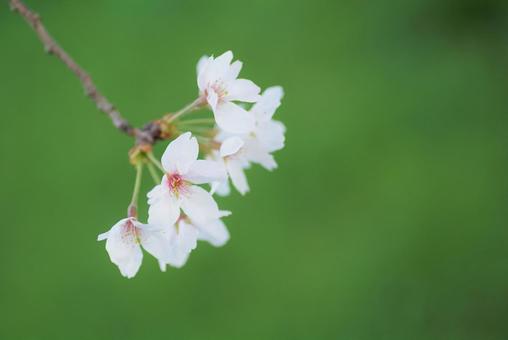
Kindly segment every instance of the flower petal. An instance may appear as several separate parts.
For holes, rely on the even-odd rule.
[[[199,240],[203,240],[208,242],[216,247],[220,247],[224,245],[229,239],[230,235],[224,223],[219,219],[208,222],[205,224],[197,225],[198,231],[199,232],[198,236]]]
[[[243,65],[241,61],[237,60],[231,64],[229,70],[224,78],[224,81],[231,81],[237,78],[241,70]]]
[[[197,241],[198,231],[193,225],[189,224],[182,220],[178,224],[177,241],[176,243],[178,248],[180,248],[183,252],[188,253],[195,249],[197,245]]]
[[[227,178],[226,170],[222,162],[213,161],[207,160],[198,160],[193,163],[186,174],[184,178],[188,181],[195,184],[199,184],[210,183],[216,181],[221,181]]]
[[[261,89],[253,82],[249,80],[245,79],[237,79],[230,81],[227,85],[227,91],[228,93],[223,100],[230,101],[257,102],[260,98],[259,94]]]
[[[214,114],[217,125],[224,130],[231,133],[236,133],[240,134],[247,133],[253,130],[255,125],[254,117],[245,110],[239,106],[233,103],[229,102],[225,102],[218,105],[214,111]]]
[[[168,258],[171,251],[170,234],[169,227],[163,227],[165,228],[155,229],[148,228],[139,230],[139,236],[142,247],[149,253],[153,256],[159,260],[164,260]]]
[[[165,262],[173,267],[178,268],[180,268],[184,266],[187,261],[190,254],[190,253],[183,252],[181,249],[174,247],[171,252],[169,256],[166,260]],[[162,270],[162,265],[161,268]],[[164,269],[165,271],[165,266]]]
[[[259,144],[259,141],[255,140],[245,144],[243,156],[244,155],[246,159],[254,163],[260,164],[262,166],[266,169],[271,171],[277,167],[277,163],[275,161],[273,157],[264,147]]]
[[[229,182],[226,178],[226,180],[219,182],[213,182],[211,187],[210,194],[215,194],[215,193],[220,196],[228,196],[230,193],[230,189]]]
[[[239,193],[243,195],[249,191],[249,186],[243,169],[240,162],[234,160],[230,160],[226,162],[227,170],[232,182],[234,186],[238,191]]]
[[[210,68],[210,64],[213,62],[214,58],[212,57],[208,57],[206,61],[202,61],[203,57],[198,61],[197,69],[198,73],[197,80],[198,87],[201,93],[205,91],[208,85],[211,73],[209,70]]]
[[[128,223],[128,219],[123,219],[110,229],[106,244],[106,249],[112,262],[117,265],[121,273],[124,277],[131,278],[135,276],[141,266],[143,255],[140,246],[136,241],[136,237],[133,232],[134,228],[126,228],[126,223]]]
[[[258,126],[256,130],[256,137],[261,145],[269,152],[273,152],[282,149],[284,146],[285,140],[285,136],[284,136],[286,128],[282,122],[271,120],[265,122]]]
[[[189,167],[198,157],[199,147],[196,138],[192,136],[190,132],[185,132],[169,144],[164,153],[161,160],[163,166],[166,171],[172,173],[177,171],[181,174],[185,173]]]
[[[178,219],[180,215],[180,204],[179,200],[175,197],[168,194],[161,198],[160,198],[149,206],[148,215],[148,224],[163,227],[168,227],[173,225]]]
[[[256,104],[252,107],[250,112],[254,113],[258,121],[263,122],[270,120],[278,107],[280,106],[282,98],[284,94],[282,87],[278,86],[274,86],[269,88],[265,90]]]
[[[232,136],[223,141],[220,147],[220,156],[223,157],[229,156],[234,154],[237,153],[244,144],[244,142],[241,138],[237,136]]]
[[[218,94],[212,89],[211,88],[208,92],[207,98],[207,102],[213,111],[217,109],[216,108],[218,103]]]
[[[205,55],[199,59],[199,60],[196,66],[196,71],[198,76],[207,66],[209,62],[210,58],[209,56]]]
[[[216,58],[210,57],[205,67],[201,71],[198,76],[198,86],[201,92],[203,92],[212,84],[219,80],[224,80],[230,71],[230,66],[233,56],[232,51],[228,51]]]
[[[200,187],[193,185],[188,188],[188,192],[184,195],[182,197],[181,207],[187,216],[188,215],[191,220],[197,223],[204,223],[210,220],[215,219],[219,217],[219,210],[217,204],[211,195],[206,191]]]

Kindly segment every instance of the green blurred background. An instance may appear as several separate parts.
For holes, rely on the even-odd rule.
[[[44,54],[39,41],[20,17],[11,13],[5,0],[0,3],[0,204],[2,232],[0,252],[0,339],[494,339],[508,339],[508,5],[507,1],[447,0],[355,1],[351,0],[191,1],[186,0],[28,1],[28,5],[41,14],[50,32],[92,76],[103,93],[137,126],[196,98],[195,64],[201,55],[232,50],[244,63],[243,75],[262,86],[283,85],[287,94],[276,116],[288,126],[286,149],[275,154],[280,167],[273,174],[256,167],[248,172],[252,192],[243,198],[236,193],[220,202],[221,207],[234,211],[227,221],[233,239],[219,250],[201,243],[184,268],[161,273],[154,259],[148,255],[134,280],[123,279],[96,237],[125,214],[135,174],[126,157],[132,141],[112,128],[110,121],[85,97],[76,78],[54,58]],[[149,189],[152,180],[146,176],[143,189]]]

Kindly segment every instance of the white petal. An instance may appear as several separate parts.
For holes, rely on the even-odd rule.
[[[224,79],[225,81],[229,81],[233,80],[237,78],[241,70],[243,65],[241,61],[237,60],[231,64],[229,70],[226,75]]]
[[[142,247],[149,253],[153,256],[159,260],[164,260],[168,258],[171,250],[170,249],[171,245],[169,235],[169,227],[165,227],[157,230],[149,229],[140,229],[139,234]]]
[[[220,218],[229,216],[233,213],[231,211],[225,210],[221,210],[220,213]]]
[[[143,255],[140,247],[136,240],[136,235],[132,232],[134,229],[125,228],[126,223],[128,223],[128,219],[124,219],[111,228],[106,243],[106,249],[112,262],[118,266],[122,275],[128,278],[134,277],[141,266]]]
[[[199,76],[200,73],[205,69],[209,62],[209,56],[205,55],[201,57],[198,62],[196,68],[197,75]]]
[[[219,162],[207,160],[198,160],[193,163],[183,178],[188,181],[195,184],[199,184],[210,183],[214,181],[221,181],[227,178],[227,174],[223,162]]]
[[[249,191],[249,186],[243,169],[240,162],[234,161],[235,160],[231,160],[226,162],[226,166],[230,177],[233,184],[236,189],[243,195]]]
[[[109,230],[108,232],[102,233],[98,235],[97,240],[98,241],[102,241],[108,238],[109,236]]]
[[[181,268],[187,261],[190,254],[191,253],[188,253],[184,252],[177,248],[173,248],[171,253],[169,257],[166,259],[166,263],[176,268]]]
[[[173,225],[178,219],[180,215],[180,203],[178,199],[171,195],[168,194],[163,197],[159,199],[154,203],[150,204],[148,212],[148,223],[152,225],[163,227],[168,227]]]
[[[174,225],[169,228],[165,230],[168,232],[163,235],[167,240],[169,247],[167,248],[168,252],[165,253],[165,257],[163,260],[159,260],[159,264],[162,271],[166,271],[166,264],[179,268],[183,266],[186,262],[189,255],[189,251],[184,251],[181,246],[181,242],[177,231],[177,227]]]
[[[270,120],[258,126],[256,130],[256,137],[259,141],[262,146],[269,152],[273,152],[281,149],[284,147],[285,137],[284,135],[286,130],[284,124],[278,121]]]
[[[214,59],[213,57],[208,57],[208,59],[205,64],[205,62],[200,60],[198,63],[197,70],[198,68],[198,74],[197,81],[200,92],[204,92],[206,90],[211,74],[210,70],[210,66]]]
[[[164,272],[166,271],[167,264],[163,261],[160,260],[158,261],[159,265],[161,271]]]
[[[232,81],[227,84],[227,91],[228,93],[224,100],[229,101],[255,102],[260,99],[259,92],[260,94],[260,88],[256,84],[249,80],[245,79],[237,79]]]
[[[228,241],[230,237],[229,233],[224,223],[219,219],[208,222],[209,223],[198,225],[197,226],[199,233],[199,239],[206,241],[216,247],[220,247],[224,245]]]
[[[269,88],[265,90],[256,104],[252,107],[251,112],[255,114],[258,121],[266,121],[270,120],[278,107],[280,106],[282,97],[284,95],[282,87],[278,86],[274,86]]]
[[[213,112],[216,108],[218,103],[218,95],[213,89],[209,89],[207,97],[207,101],[210,106]]]
[[[147,194],[148,202],[148,204],[152,204],[163,198],[163,197],[169,193],[169,188],[166,186],[167,180],[166,176],[163,176],[161,182],[162,184],[154,186]]]
[[[212,183],[212,187],[210,192],[212,195],[216,193],[217,195],[222,196],[227,196],[229,195],[231,190],[230,191],[229,181],[227,180],[223,180],[225,181],[218,182],[214,182]]]
[[[196,228],[192,225],[185,222],[186,221],[181,221],[178,225],[178,229],[177,244],[180,249],[184,252],[189,253],[196,248],[197,244],[197,238],[198,232]]]
[[[203,223],[208,221],[219,217],[219,212],[217,204],[211,195],[206,191],[200,187],[194,185],[189,187],[188,192],[184,195],[182,197],[181,207],[187,216],[188,215],[191,220],[197,223]]]
[[[221,81],[225,79],[230,72],[231,67],[230,66],[233,56],[232,51],[228,51],[216,58],[211,57],[206,65],[198,75],[198,87],[202,92],[209,87],[209,85],[214,83],[217,81]]]
[[[250,132],[254,129],[255,123],[254,117],[245,110],[239,106],[230,102],[226,102],[218,105],[214,112],[215,119],[218,126],[222,129],[228,132],[241,134]]]
[[[169,144],[164,153],[161,160],[163,166],[166,171],[172,173],[177,171],[181,174],[185,173],[189,167],[198,157],[199,147],[196,138],[191,136],[191,132],[185,132]]]
[[[237,136],[233,136],[233,137],[228,138],[221,144],[220,149],[220,156],[223,157],[229,156],[234,154],[237,153],[244,144],[244,142],[241,138]]]

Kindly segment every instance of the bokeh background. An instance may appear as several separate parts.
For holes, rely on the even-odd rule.
[[[0,339],[508,339],[508,2],[499,0],[401,0],[387,1],[313,0],[230,1],[135,0],[26,1],[41,14],[50,32],[93,77],[98,86],[131,122],[140,125],[196,98],[195,64],[202,54],[219,54],[230,48],[244,63],[243,75],[262,86],[283,85],[287,94],[276,116],[287,125],[287,147],[275,155],[280,167],[273,174],[256,167],[248,172],[252,192],[243,197],[235,193],[219,203],[235,213],[226,220],[233,238],[220,250],[201,243],[184,268],[160,273],[155,260],[147,255],[137,278],[123,279],[95,237],[124,215],[131,194],[134,172],[126,157],[132,141],[112,128],[110,121],[85,97],[78,81],[59,61],[44,54],[39,41],[21,18],[9,11],[7,1],[0,2],[0,209],[1,215],[0,280]],[[153,183],[147,175],[144,190]]]

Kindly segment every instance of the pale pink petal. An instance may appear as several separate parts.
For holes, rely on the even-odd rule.
[[[206,62],[201,60],[202,58],[200,60],[197,67],[198,71],[198,75],[197,79],[198,87],[201,93],[205,91],[207,89],[210,77],[212,75],[210,71],[210,64],[214,61],[213,57],[208,57],[206,61]]]
[[[229,195],[231,190],[230,191],[229,181],[227,180],[223,180],[225,181],[217,182],[213,182],[212,185],[210,193],[213,195],[215,193],[220,196],[227,196]]]
[[[206,241],[216,247],[220,247],[224,245],[228,241],[230,237],[229,233],[224,223],[219,219],[202,224],[196,226],[199,232],[198,236],[200,240]]]
[[[189,253],[196,248],[197,244],[197,239],[198,231],[193,225],[189,224],[182,220],[178,223],[177,242],[178,247],[184,252]]]
[[[199,147],[196,138],[192,136],[190,132],[186,132],[170,143],[163,154],[161,161],[164,168],[167,172],[172,173],[177,171],[181,174],[185,173],[189,167],[198,157]]]
[[[241,138],[237,136],[232,136],[223,141],[220,147],[220,156],[223,157],[229,156],[234,154],[237,153],[244,144],[244,142]]]
[[[149,253],[153,256],[159,260],[163,260],[167,259],[170,253],[171,249],[170,250],[171,245],[169,241],[169,227],[165,227],[163,228],[155,229],[147,228],[139,230],[139,236],[142,247]]]
[[[164,227],[172,226],[178,219],[180,215],[180,204],[179,200],[175,197],[168,194],[163,197],[159,199],[154,203],[149,205],[148,216],[148,223],[155,226]]]
[[[203,69],[198,76],[198,86],[201,92],[202,92],[214,83],[218,81],[223,81],[227,76],[230,71],[230,66],[233,56],[232,51],[228,51],[216,58],[211,57],[206,65]]]
[[[178,248],[172,248],[171,252],[169,256],[166,260],[165,262],[173,267],[178,268],[180,268],[184,266],[187,261],[190,254],[190,253],[183,252],[183,251]],[[162,271],[162,267],[161,265],[161,269]],[[164,269],[165,271],[165,266]]]
[[[232,160],[226,162],[226,168],[227,166],[228,173],[235,188],[243,195],[249,191],[249,186],[243,169],[240,162]]]
[[[260,94],[260,88],[256,84],[249,80],[245,79],[235,79],[237,80],[230,81],[227,85],[227,91],[228,93],[223,100],[230,101],[255,102],[260,99],[259,92]]]
[[[196,71],[198,76],[207,66],[210,60],[210,57],[206,55],[203,55],[199,60],[196,66]]]
[[[266,169],[271,171],[277,167],[277,164],[271,154],[261,147],[257,146],[250,145],[250,146],[246,148],[245,154],[247,159],[252,162],[259,164]]]
[[[218,218],[219,214],[219,210],[217,204],[211,195],[206,191],[200,187],[196,186],[191,186],[186,194],[182,196],[181,208],[190,219],[197,223],[202,223],[214,219]]]
[[[243,65],[241,61],[237,60],[231,64],[229,69],[225,76],[224,81],[228,82],[233,80],[237,78],[241,70]]]
[[[220,181],[226,179],[227,175],[226,170],[222,162],[213,161],[207,160],[198,160],[193,163],[184,177],[186,181],[196,184],[201,184],[210,183],[214,181]]]
[[[273,152],[281,149],[284,147],[285,137],[284,135],[286,130],[284,124],[278,121],[270,120],[265,122],[258,126],[256,130],[256,137],[261,145],[269,152]]]
[[[210,89],[208,90],[207,101],[210,106],[212,110],[212,111],[216,110],[218,102],[218,96],[216,92],[212,89]]]
[[[131,278],[135,276],[141,266],[143,255],[140,247],[136,240],[136,236],[133,232],[134,228],[125,228],[127,222],[128,224],[128,219],[124,219],[111,228],[106,243],[106,249],[112,262],[117,265],[121,273],[124,277]]]
[[[222,129],[228,132],[242,134],[247,133],[253,130],[255,126],[255,121],[253,116],[245,110],[239,106],[233,103],[229,102],[225,102],[217,106],[218,107],[214,110],[214,114],[217,125]]]
[[[278,86],[274,86],[269,88],[264,91],[260,98],[254,106],[250,110],[256,117],[257,121],[264,122],[270,120],[278,107],[280,106],[282,98],[284,94],[282,87]]]

